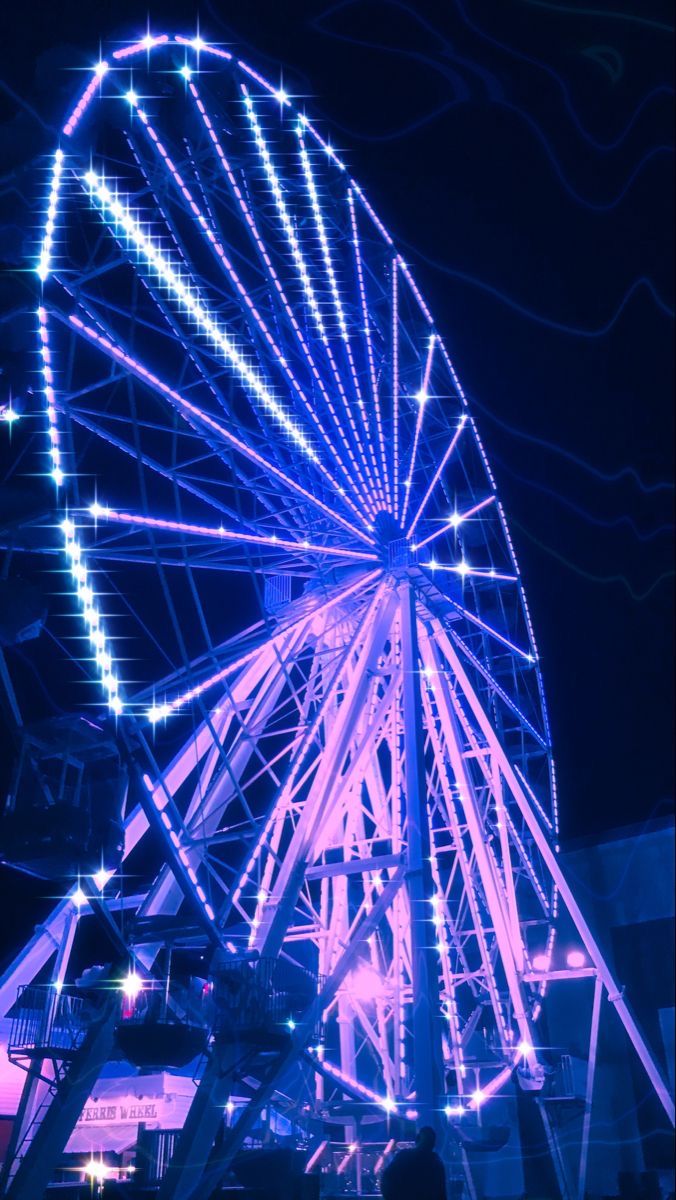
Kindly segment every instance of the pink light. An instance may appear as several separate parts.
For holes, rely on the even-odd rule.
[[[549,970],[550,964],[550,960],[548,954],[538,954],[533,957],[532,964],[534,969],[538,971],[545,971]]]
[[[570,950],[566,957],[567,966],[573,969],[579,969],[584,967],[586,963],[586,956],[581,950]]]
[[[382,997],[385,990],[384,981],[375,968],[367,964],[363,964],[351,974],[348,986],[348,992],[361,1002],[368,1003]]]
[[[121,60],[144,51],[148,51],[155,48],[160,45],[166,44],[169,40],[169,35],[165,35],[155,36],[147,35],[139,41],[114,51],[112,57],[117,60]]]

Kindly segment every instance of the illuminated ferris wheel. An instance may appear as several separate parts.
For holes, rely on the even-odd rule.
[[[540,1093],[548,1070],[539,1023],[549,983],[562,974],[595,974],[608,992],[615,986],[557,865],[556,789],[538,655],[513,546],[482,443],[442,335],[396,245],[340,155],[288,95],[224,49],[195,38],[148,37],[99,62],[66,125],[54,156],[38,272],[44,288],[37,319],[51,473],[57,493],[67,572],[80,606],[88,703],[105,705],[143,780],[127,802],[123,864],[104,857],[93,882],[96,905],[113,911],[130,860],[140,900],[128,947],[138,977],[151,976],[163,943],[158,927],[189,928],[224,970],[277,961],[315,981],[303,1005],[284,1016],[289,1038],[279,1070],[303,1062],[304,1104],[340,1118],[349,1099],[383,1120],[419,1120],[453,1131],[461,1150],[492,1098],[515,1084]],[[50,920],[52,942],[86,916],[90,905],[81,883]],[[561,898],[579,933],[573,952],[558,954],[555,932]],[[11,975],[27,983],[54,948],[46,944]],[[165,1194],[201,1194],[179,1171]],[[650,1073],[657,1071],[628,1013],[626,1024]],[[275,1095],[272,1083],[250,1102],[251,1113]],[[67,953],[58,968],[68,981]]]

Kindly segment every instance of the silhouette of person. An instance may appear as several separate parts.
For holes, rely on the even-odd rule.
[[[381,1178],[381,1189],[384,1200],[446,1200],[446,1190],[445,1171],[441,1160],[434,1149],[436,1138],[434,1130],[428,1126],[424,1126],[418,1131],[415,1147],[401,1150],[385,1170]]]

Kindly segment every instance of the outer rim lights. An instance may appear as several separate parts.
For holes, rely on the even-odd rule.
[[[571,950],[567,955],[566,960],[567,966],[573,969],[583,968],[586,963],[586,958],[583,952],[579,950]]]
[[[109,65],[107,61],[103,60],[99,61],[94,68],[94,72],[97,77],[101,78],[107,73],[109,69]]]
[[[0,414],[0,420],[11,426],[12,424],[20,419],[21,414],[15,411],[10,403],[9,405],[4,408]]]

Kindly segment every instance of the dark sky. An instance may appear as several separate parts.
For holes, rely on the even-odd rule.
[[[230,43],[272,79],[282,73],[287,92],[307,97],[308,112],[320,114],[414,269],[473,403],[512,529],[538,638],[556,748],[563,840],[642,820],[672,810],[673,280],[672,276],[673,144],[672,5],[658,0],[595,0],[592,5],[554,0],[443,0],[431,5],[351,0],[327,5],[290,0],[251,0],[238,4],[140,4],[21,0],[0,18],[0,198],[5,224],[0,243],[0,305],[8,310],[29,302],[21,255],[31,253],[43,177],[32,161],[54,145],[56,125],[81,85],[77,69],[97,60],[99,39],[135,37],[147,31],[194,32],[198,18],[204,37]],[[11,322],[4,322],[0,402],[25,388],[27,347]],[[8,462],[8,431],[0,426],[2,464]],[[27,435],[15,427],[12,448]]]

